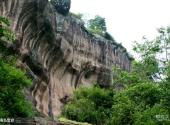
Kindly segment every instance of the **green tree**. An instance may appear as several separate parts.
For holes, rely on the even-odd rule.
[[[106,29],[106,25],[105,18],[102,17],[97,15],[97,17],[96,15],[94,19],[90,19],[88,22],[88,28],[91,32],[102,35],[105,33],[106,33],[107,27]]]
[[[140,76],[147,80],[148,82],[148,80],[153,81],[156,79],[161,79],[160,74],[161,73],[159,65],[159,60],[157,59],[157,55],[158,55],[160,51],[161,53],[160,41],[158,40],[154,40],[150,41],[145,38],[144,38],[142,42],[140,44],[136,42],[134,47],[133,49],[140,57],[140,61],[139,59],[137,63],[136,64],[137,72],[140,73]],[[134,70],[136,70],[135,68]]]
[[[154,80],[159,80],[161,81],[166,79],[163,79],[167,76],[166,71],[167,68],[169,64],[170,58],[169,53],[170,55],[170,27],[165,28],[163,27],[158,29],[159,35],[153,40],[149,40],[145,38],[143,39],[142,43],[140,43],[136,42],[134,47],[134,51],[137,52],[138,56],[139,54],[141,59],[139,62],[144,66],[142,68],[146,75]]]
[[[162,94],[162,90],[159,85],[150,83],[139,83],[133,86],[130,86],[127,88],[121,91],[116,93],[114,97],[114,103],[112,107],[112,116],[108,124],[113,125],[124,125],[131,124],[135,125],[145,123],[155,123],[155,125],[159,124],[160,122],[154,117],[157,115],[167,115],[167,110],[161,105]],[[142,116],[145,114],[147,116]],[[147,120],[147,121],[144,120],[148,119]],[[158,107],[159,104],[159,109]]]

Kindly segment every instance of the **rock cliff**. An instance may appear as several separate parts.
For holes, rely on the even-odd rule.
[[[112,65],[116,65],[125,70],[130,70],[131,63],[131,59],[128,55],[125,48],[118,44],[114,41],[110,41],[106,39],[92,34],[87,31],[82,22],[69,14],[64,13],[64,15],[60,14],[60,12],[47,0],[0,0],[0,15],[8,17],[11,21],[12,24],[11,27],[16,34],[16,41],[17,49],[20,55],[18,62],[21,68],[23,67],[28,69],[30,74],[33,79],[33,86],[30,91],[34,101],[37,110],[47,116],[56,116],[60,114],[61,107],[68,101],[69,97],[72,93],[75,88],[81,85],[89,85],[95,82],[104,87],[108,87],[111,82],[112,77],[111,73]],[[65,8],[67,10],[69,9]]]

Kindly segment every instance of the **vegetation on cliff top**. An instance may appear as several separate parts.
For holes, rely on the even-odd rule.
[[[102,16],[96,15],[94,18],[90,19],[84,18],[84,15],[80,13],[74,14],[76,13],[70,13],[70,15],[82,21],[85,26],[90,33],[99,35],[99,36],[103,37],[108,40],[114,41],[115,43],[115,41],[112,35],[109,33],[107,31],[106,23],[105,18],[101,17]]]

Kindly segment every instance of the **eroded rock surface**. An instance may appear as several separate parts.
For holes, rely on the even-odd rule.
[[[70,9],[71,4],[71,0],[51,0],[51,2],[55,9],[60,13],[64,15],[68,14]]]
[[[18,50],[20,54],[20,63],[29,69],[30,74],[33,78],[33,86],[31,90],[32,95],[35,103],[36,109],[47,116],[59,115],[63,105],[69,98],[75,88],[81,85],[90,85],[95,82],[99,84],[104,87],[110,86],[111,78],[111,69],[113,64],[121,68],[130,71],[131,60],[128,55],[124,48],[113,41],[110,41],[100,37],[93,35],[86,30],[81,21],[69,15],[65,16],[58,13],[53,5],[47,0],[0,0],[0,16],[6,16],[10,19],[12,23],[11,28],[16,32],[17,38]]]

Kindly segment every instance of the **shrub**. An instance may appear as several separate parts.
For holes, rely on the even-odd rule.
[[[1,60],[0,61],[0,99],[0,117],[29,117],[33,116],[32,106],[26,100],[24,96],[23,89],[28,86],[31,85],[31,81],[28,79],[27,78],[23,72],[10,65],[5,63]]]
[[[158,84],[148,83],[141,83],[136,85],[132,87],[131,87],[125,91],[125,94],[129,96],[127,97],[131,98],[129,99],[133,101],[138,105],[141,104],[145,106],[147,105],[151,107],[152,106],[156,104],[156,103],[160,103],[160,102],[162,95],[162,91],[159,85]]]
[[[162,90],[159,85],[150,83],[141,83],[133,86],[131,86],[120,92],[116,92],[118,93],[114,96],[114,102],[115,102],[112,107],[112,116],[108,124],[113,125],[125,125],[129,124],[138,125],[144,125],[144,123],[149,125],[151,124],[155,125],[159,123],[161,121],[155,121],[155,116],[158,115],[167,115],[167,110],[161,107],[164,107],[161,105],[162,95]]]
[[[133,114],[135,110],[135,106],[136,106],[134,102],[129,99],[129,97],[121,93],[117,95],[115,95],[114,100],[115,101],[114,106],[113,104],[111,111],[112,109],[112,116],[108,122],[107,124],[110,125],[121,125],[132,124],[133,122]]]
[[[168,111],[159,104],[155,104],[153,107],[149,107],[145,110],[141,111],[136,111],[133,116],[134,125],[163,125],[161,124],[165,125],[169,125],[170,123],[168,113]]]
[[[100,125],[101,124],[105,124],[111,114],[111,109],[113,102],[113,97],[114,93],[111,91],[99,88],[100,87],[92,87],[90,88],[81,88],[75,91],[74,95],[75,95],[74,99],[64,107],[63,114],[66,117],[70,119],[75,120],[81,122],[88,122],[94,124]]]

